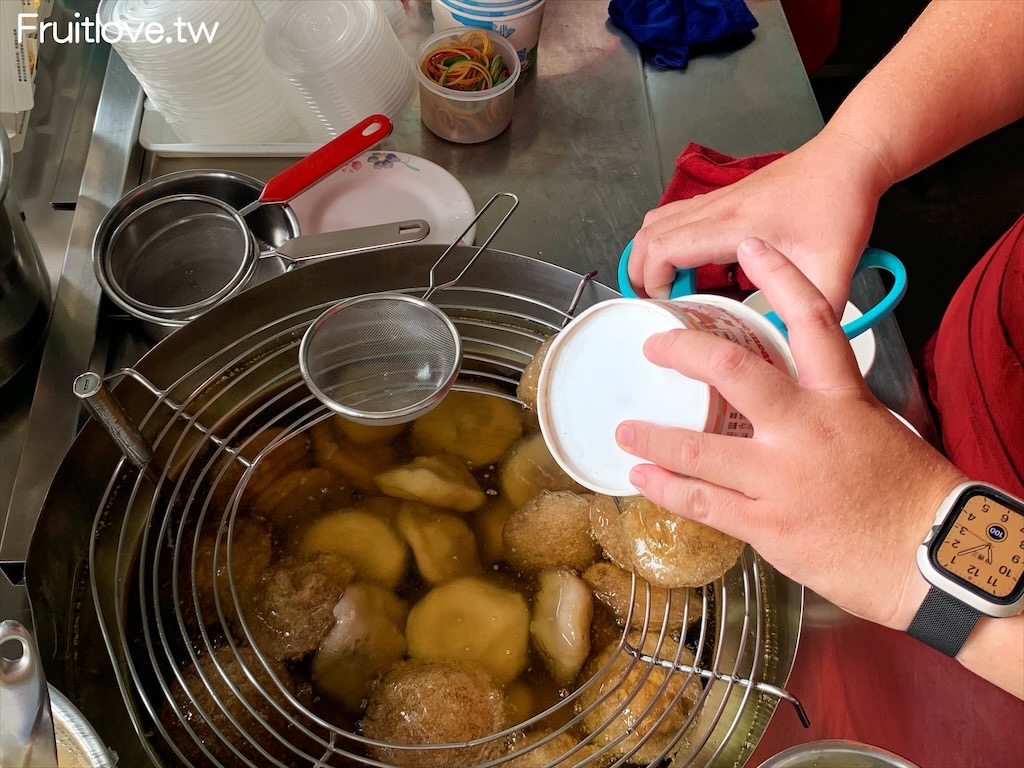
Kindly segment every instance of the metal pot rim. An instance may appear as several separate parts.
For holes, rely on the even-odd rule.
[[[163,196],[145,204],[128,214],[115,229],[102,252],[97,276],[102,287],[116,304],[130,314],[145,321],[160,323],[182,323],[187,322],[240,290],[254,275],[259,262],[258,244],[239,213],[226,203],[212,196],[199,194],[178,194]],[[111,265],[112,245],[135,222],[150,211],[162,205],[178,201],[193,201],[216,207],[231,219],[237,229],[244,234],[246,253],[236,272],[224,286],[200,301],[176,307],[160,307],[134,299],[115,278]]]
[[[65,732],[75,744],[76,756],[87,761],[85,764],[91,768],[114,768],[116,761],[93,727],[72,702],[52,685],[48,685],[48,689],[55,730]]]

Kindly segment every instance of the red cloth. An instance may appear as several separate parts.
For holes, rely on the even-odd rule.
[[[676,158],[676,169],[668,186],[658,205],[690,198],[724,187],[735,182],[784,155],[784,151],[741,158],[734,158],[698,144],[692,142]],[[736,264],[709,264],[696,268],[696,289],[701,292],[724,288],[737,288],[751,292],[757,288]]]
[[[924,350],[924,371],[930,397],[937,414],[945,451],[948,458],[973,480],[989,482],[1019,496],[1024,496],[1024,305],[1024,219],[1023,215],[970,272],[950,302],[939,328]]]

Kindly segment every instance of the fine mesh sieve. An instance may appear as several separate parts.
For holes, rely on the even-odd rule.
[[[384,425],[406,422],[429,411],[441,401],[457,377],[462,363],[462,344],[459,333],[447,315],[429,300],[435,292],[456,285],[508,220],[520,202],[513,193],[496,193],[481,209],[458,238],[438,258],[429,270],[429,285],[422,297],[390,292],[363,295],[338,303],[319,316],[304,334],[298,355],[301,374],[313,394],[332,410],[358,423]],[[439,284],[435,276],[438,267],[500,196],[513,201],[506,213],[453,279]]]
[[[236,291],[252,277],[257,265],[258,245],[241,216],[227,203],[206,195],[181,194],[154,200],[130,214],[112,234],[105,256],[108,280],[130,310],[170,318],[189,318],[213,306]]]

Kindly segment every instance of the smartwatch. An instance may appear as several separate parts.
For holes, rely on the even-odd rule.
[[[957,486],[940,506],[930,533],[918,549],[917,560],[921,573],[931,586],[925,599],[907,630],[908,634],[952,657],[956,656],[981,616],[1008,617],[1024,612],[1024,502],[990,485],[970,482]]]

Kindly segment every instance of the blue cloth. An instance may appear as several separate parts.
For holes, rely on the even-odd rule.
[[[690,57],[708,52],[734,49],[746,44],[753,37],[751,31],[759,25],[743,0],[610,0],[609,15],[612,22],[630,35],[639,45],[645,56],[652,57],[655,64],[665,68],[685,68]]]

